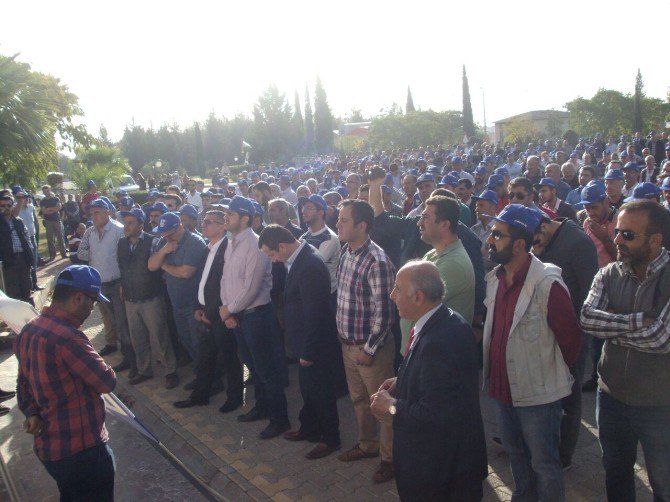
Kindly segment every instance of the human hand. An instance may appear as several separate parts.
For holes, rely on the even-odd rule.
[[[197,309],[199,310],[195,310],[194,315],[195,320],[201,322],[203,322],[204,315],[204,311],[201,309]]]
[[[25,420],[23,426],[26,433],[33,434],[35,437],[41,434],[43,430],[43,421],[39,415],[32,415]]]
[[[384,390],[372,395],[370,408],[373,415],[380,420],[386,418],[390,415],[389,410],[390,406],[395,403],[395,399],[390,395],[388,391]]]
[[[363,350],[362,349],[358,355],[357,354],[356,360],[356,364],[363,366],[371,366],[374,361],[374,356],[369,355]]]
[[[587,223],[592,234],[601,241],[608,239],[607,231],[598,224],[594,220],[589,219]]]
[[[397,381],[397,377],[393,377],[386,380],[382,383],[378,390],[378,392],[384,391],[384,390],[388,391],[391,395],[394,395],[395,390]]]
[[[175,241],[169,241],[161,248],[164,254],[165,255],[170,254],[176,251],[178,247],[178,243]]]
[[[229,316],[225,321],[225,325],[230,329],[234,329],[238,327],[239,326],[239,322],[237,320],[234,316]]]
[[[300,365],[304,367],[308,367],[313,365],[314,363],[311,361],[310,361],[300,358],[299,361]]]

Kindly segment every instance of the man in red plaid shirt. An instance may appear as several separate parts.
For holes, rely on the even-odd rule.
[[[56,481],[61,494],[61,500],[113,500],[115,467],[113,453],[107,444],[108,434],[105,425],[105,408],[101,394],[111,392],[116,385],[116,375],[93,348],[87,336],[78,329],[88,317],[97,301],[109,301],[100,293],[101,281],[97,269],[82,265],[72,265],[61,272],[57,279],[51,306],[43,309],[42,314],[27,324],[16,339],[14,350],[19,363],[18,388],[18,405],[26,417],[24,429],[35,436],[34,450],[49,473]]]

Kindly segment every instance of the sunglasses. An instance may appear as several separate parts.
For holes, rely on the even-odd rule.
[[[510,237],[513,237],[509,234],[505,234],[497,230],[492,230],[490,235],[494,240],[499,241],[506,237],[512,238]]]
[[[614,235],[615,237],[619,235],[620,234],[624,240],[628,241],[632,241],[638,236],[643,235],[645,234],[640,234],[630,230],[623,230],[616,228],[614,230]]]

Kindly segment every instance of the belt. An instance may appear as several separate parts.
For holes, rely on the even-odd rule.
[[[346,345],[350,346],[354,346],[365,345],[366,341],[360,340],[353,340],[345,339],[341,337],[338,337],[340,343]]]

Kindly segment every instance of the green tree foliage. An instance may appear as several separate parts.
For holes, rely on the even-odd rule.
[[[553,111],[549,111],[547,118],[547,123],[546,132],[549,137],[554,138],[560,138],[563,132],[562,127],[562,123],[561,119],[559,115]]]
[[[414,106],[413,99],[409,85],[407,89],[407,94],[406,107],[405,109],[406,113],[411,113],[416,111]]]
[[[463,108],[462,112],[463,120],[463,131],[468,137],[475,136],[475,127],[473,119],[473,115],[468,80],[466,72],[465,65],[463,65],[462,76],[462,80],[463,92],[462,90]]]
[[[516,118],[507,125],[504,130],[504,138],[505,142],[513,143],[526,144],[537,138],[539,133],[533,121],[529,119],[520,118]]]
[[[310,97],[309,90],[306,86],[305,95],[305,118],[304,122],[305,132],[305,139],[304,143],[306,152],[310,153],[314,151],[314,120]]]
[[[636,77],[634,98],[633,107],[633,127],[634,131],[638,132],[642,132],[643,122],[642,117],[641,100],[643,96],[643,83],[641,73],[639,67],[638,69]]]
[[[294,97],[293,115],[291,121],[291,127],[293,138],[292,137],[293,151],[297,153],[302,152],[304,148],[304,141],[305,127],[300,104],[298,92],[296,90]]]
[[[262,161],[277,160],[284,161],[289,159],[292,155],[291,146],[292,140],[291,127],[292,111],[284,94],[280,93],[275,85],[270,85],[255,105],[253,113],[254,119],[254,128],[252,157],[256,161]]]
[[[458,143],[462,138],[462,118],[460,113],[456,111],[435,112],[431,111],[420,111],[406,115],[402,113],[397,106],[373,119],[369,132],[368,139],[369,145],[374,148],[414,148],[425,145],[450,144]]]
[[[120,149],[116,147],[110,147],[102,145],[98,145],[91,148],[81,148],[77,150],[77,155],[75,159],[70,161],[69,177],[81,191],[86,191],[86,185],[88,180],[94,180],[98,188],[104,191],[111,185],[118,186],[120,180],[123,175],[128,173],[131,169],[127,159],[123,156]]]
[[[196,171],[201,177],[205,176],[205,170],[204,157],[202,136],[199,123],[195,123],[194,128],[195,155],[195,163]]]
[[[327,101],[326,93],[319,77],[317,76],[315,89],[314,108],[314,130],[315,148],[318,153],[327,153],[332,151],[333,147],[333,130],[334,122],[332,113]]]
[[[634,98],[629,94],[624,94],[618,91],[600,88],[592,98],[579,97],[569,102],[564,105],[571,115],[570,120],[575,131],[582,136],[590,136],[598,131],[606,136],[611,134],[616,136],[631,132],[632,120],[634,113]],[[652,98],[642,95],[640,99],[640,105],[642,116],[642,131],[663,129],[666,118],[670,112],[670,104],[656,98]]]
[[[77,96],[72,93],[56,77],[32,71],[29,65],[16,61],[16,56],[10,57],[0,56],[0,179],[4,184],[17,183],[31,188],[39,184],[47,172],[54,169],[58,163],[57,152],[58,148],[73,148],[78,145],[89,145],[93,140],[82,125],[76,125],[72,120],[82,115]],[[61,138],[61,143],[57,144],[56,137]]]

